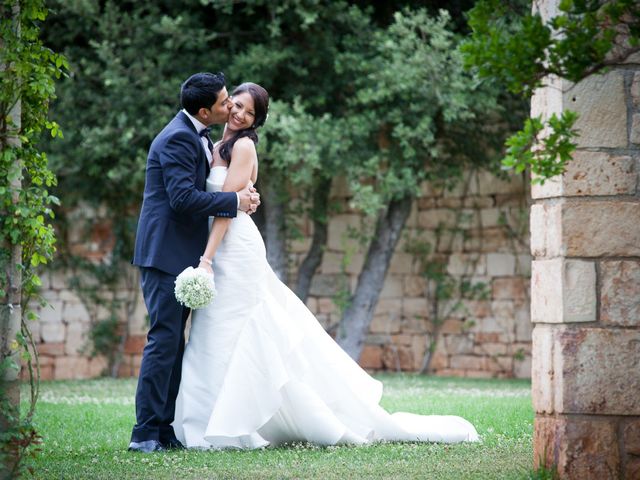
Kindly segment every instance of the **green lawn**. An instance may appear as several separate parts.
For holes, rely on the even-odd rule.
[[[532,463],[532,412],[529,382],[516,380],[481,380],[436,378],[411,375],[379,375],[386,387],[382,405],[390,411],[461,415],[475,424],[483,441],[479,443],[458,445],[401,443],[378,444],[362,447],[333,447],[323,448],[301,445],[252,451],[177,451],[145,455],[126,452],[130,431],[135,419],[134,404],[135,379],[43,382],[35,419],[35,426],[44,439],[42,451],[35,462],[36,479],[158,479],[259,478],[380,479],[394,478],[463,479],[505,479],[528,478]]]

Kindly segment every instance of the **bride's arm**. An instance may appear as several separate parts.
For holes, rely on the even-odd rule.
[[[253,169],[257,161],[257,156],[254,143],[249,139],[245,137],[237,141],[233,147],[230,165],[227,174],[223,187],[223,192],[237,192],[242,190],[246,187],[250,180]],[[211,272],[211,262],[220,243],[225,234],[232,218],[216,217],[211,230],[206,248],[202,256],[205,260],[200,261],[199,267],[203,268]]]

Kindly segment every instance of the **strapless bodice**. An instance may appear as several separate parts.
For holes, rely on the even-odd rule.
[[[209,175],[206,180],[206,192],[221,192],[227,175],[228,167],[222,166],[215,166],[211,168]]]

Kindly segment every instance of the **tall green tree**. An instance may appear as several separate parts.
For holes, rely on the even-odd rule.
[[[347,155],[349,159],[347,171],[355,196],[354,201],[363,211],[371,216],[375,226],[355,290],[343,315],[338,333],[338,342],[354,359],[359,357],[394,251],[421,185],[425,181],[453,184],[460,180],[465,169],[475,165],[489,165],[495,152],[491,143],[502,136],[489,133],[489,129],[501,119],[497,91],[483,84],[464,70],[461,55],[457,47],[461,38],[452,31],[449,14],[444,11],[433,17],[424,9],[414,10],[407,9],[396,13],[392,25],[369,36],[353,37],[354,42],[365,42],[369,48],[352,50],[368,51],[367,55],[355,56],[348,52],[337,57],[338,68],[348,71],[353,83],[348,104],[352,113],[347,123],[353,144]]]

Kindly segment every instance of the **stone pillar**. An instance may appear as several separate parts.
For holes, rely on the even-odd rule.
[[[532,275],[531,319],[534,324],[532,378],[533,400],[536,415],[534,427],[534,461],[536,465],[555,466],[562,479],[640,479],[640,197],[638,187],[638,174],[640,163],[640,57],[631,62],[573,85],[559,79],[550,79],[548,86],[537,92],[532,101],[532,114],[548,116],[568,108],[579,113],[579,147],[565,174],[532,189],[531,227]],[[558,0],[541,1],[546,15],[552,14]]]

